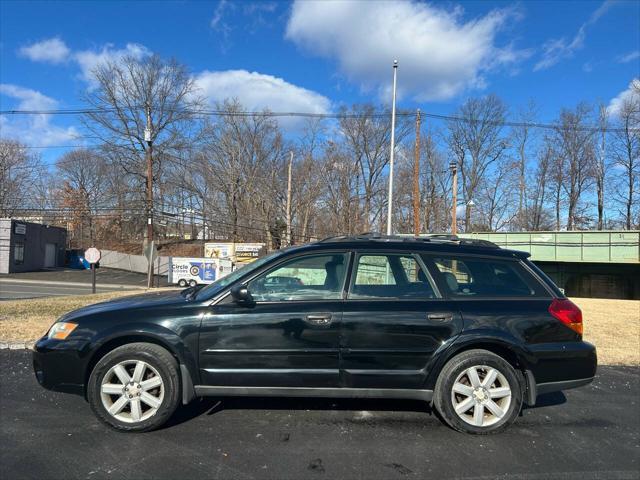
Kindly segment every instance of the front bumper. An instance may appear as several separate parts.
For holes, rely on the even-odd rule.
[[[85,387],[85,374],[86,361],[82,354],[82,349],[75,341],[67,341],[51,340],[44,336],[33,346],[33,368],[38,383],[45,388],[50,390],[80,395],[84,395]]]

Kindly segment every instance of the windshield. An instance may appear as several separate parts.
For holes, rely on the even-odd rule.
[[[221,278],[201,289],[196,296],[196,300],[204,300],[212,297],[218,294],[226,287],[245,275],[259,268],[281,254],[283,250],[278,250],[244,266]]]

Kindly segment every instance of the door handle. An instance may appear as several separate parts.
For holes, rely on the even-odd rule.
[[[427,316],[428,320],[440,322],[447,322],[452,320],[454,316],[450,313],[435,313],[433,314],[428,314]]]
[[[332,318],[332,314],[321,314],[317,315],[306,315],[306,321],[311,324],[321,326],[325,326],[331,324]]]

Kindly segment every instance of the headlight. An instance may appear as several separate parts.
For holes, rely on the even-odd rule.
[[[48,334],[48,338],[51,339],[63,340],[67,338],[70,333],[77,327],[77,324],[68,322],[56,322],[50,329]]]

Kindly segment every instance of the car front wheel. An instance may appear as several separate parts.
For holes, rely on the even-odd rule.
[[[446,364],[437,381],[434,403],[443,420],[454,429],[465,433],[480,434],[495,433],[505,428],[517,418],[522,406],[522,389],[519,376],[515,369],[503,358],[487,350],[470,350],[457,355]]]
[[[179,400],[179,380],[176,360],[167,350],[155,344],[143,343],[132,343],[114,349],[99,360],[92,372],[89,380],[87,393],[90,406],[98,418],[108,425],[120,431],[141,432],[153,430],[164,424],[177,407]]]

